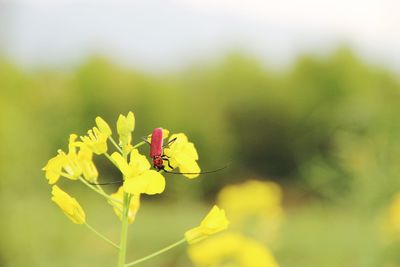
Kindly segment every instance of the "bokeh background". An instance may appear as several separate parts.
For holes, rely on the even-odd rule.
[[[174,132],[185,132],[198,148],[202,170],[214,169],[230,163],[227,169],[192,180],[172,175],[167,176],[167,188],[165,194],[144,198],[136,222],[130,227],[128,259],[136,259],[180,239],[184,231],[196,225],[215,201],[231,208],[233,220],[251,220],[244,224],[233,222],[230,234],[256,242],[264,252],[245,251],[254,261],[236,261],[230,252],[214,262],[200,263],[190,258],[184,246],[141,266],[218,266],[261,267],[276,266],[260,260],[267,250],[281,267],[297,266],[388,267],[400,266],[400,203],[392,202],[400,187],[400,125],[397,118],[400,113],[400,36],[399,3],[393,0],[347,1],[222,1],[155,1],[26,0],[0,3],[0,266],[116,266],[116,252],[83,227],[71,223],[50,200],[50,188],[41,169],[59,148],[66,150],[68,135],[73,132],[82,135],[94,125],[94,118],[100,115],[114,127],[118,115],[133,111],[136,117],[135,143],[158,126]],[[78,199],[84,208],[91,224],[115,240],[119,238],[119,221],[105,201],[80,184],[63,179],[59,185]],[[102,180],[118,179],[118,174],[104,158],[96,159]],[[112,184],[104,189],[111,194],[118,188]],[[199,253],[205,257],[211,252],[201,247]],[[233,242],[221,242],[227,247]]]

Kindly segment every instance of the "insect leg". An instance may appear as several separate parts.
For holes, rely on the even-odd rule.
[[[174,169],[174,168],[170,163],[169,157],[165,155],[163,155],[160,157],[168,163],[168,167],[172,169]]]

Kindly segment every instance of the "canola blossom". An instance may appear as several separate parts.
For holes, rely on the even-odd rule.
[[[75,198],[73,198],[65,192],[60,189],[57,185],[53,185],[52,190],[52,198],[51,198],[61,209],[68,218],[76,224],[84,224],[86,216],[84,211],[80,205]]]
[[[71,134],[69,138],[69,150],[67,154],[63,150],[58,150],[58,155],[49,160],[45,167],[42,170],[46,171],[45,175],[48,180],[49,184],[54,184],[58,181],[61,176],[74,180],[77,180],[82,173],[84,168],[86,175],[92,178],[97,175],[94,164],[90,163],[91,159],[91,155],[86,152],[82,152],[79,156],[77,152],[79,142],[76,143],[77,135]]]
[[[107,142],[108,138],[110,137],[112,133],[111,129],[107,123],[100,117],[96,117],[96,119],[95,119],[97,127],[93,127],[93,129],[89,130],[87,136],[82,136],[81,139],[85,145],[87,145],[94,153],[98,155],[106,153],[108,149]]]
[[[381,237],[384,241],[388,242],[399,241],[400,239],[400,192],[395,194],[391,202],[380,217],[379,220],[379,225]]]
[[[201,222],[199,226],[186,231],[185,236],[186,241],[190,244],[196,243],[212,235],[227,229],[229,222],[225,214],[225,211],[220,209],[215,205],[211,210]]]
[[[57,155],[49,160],[43,170],[48,183],[52,185],[52,200],[60,207],[64,214],[76,224],[83,224],[100,238],[118,250],[117,267],[124,267],[132,266],[157,256],[179,245],[186,243],[193,244],[211,235],[226,229],[229,223],[224,211],[215,206],[198,226],[184,233],[185,238],[147,256],[130,263],[126,263],[128,232],[128,225],[134,223],[139,211],[142,194],[152,195],[164,193],[166,181],[162,174],[162,170],[154,170],[147,157],[139,152],[139,147],[147,143],[143,140],[132,146],[133,134],[135,127],[135,117],[132,111],[125,115],[120,115],[116,123],[116,131],[119,138],[118,143],[113,139],[111,127],[100,117],[95,117],[96,126],[87,131],[87,135],[81,136],[79,141],[77,134],[70,134],[67,153],[59,149]],[[85,213],[77,200],[63,191],[56,184],[62,176],[70,180],[79,181],[106,200],[121,221],[121,231],[119,244],[115,243],[88,224]],[[200,172],[200,168],[197,163],[198,155],[193,143],[189,142],[185,134],[180,133],[171,135],[166,147],[161,147],[160,150],[168,157],[175,168],[179,168],[181,172]],[[116,192],[109,194],[101,185],[107,185],[95,164],[94,156],[103,156],[110,161],[111,166],[116,167],[120,173],[119,180],[122,184]],[[162,128],[162,136],[164,140],[169,134],[168,130]],[[189,178],[195,178],[200,174],[183,174]],[[151,140],[151,135],[148,135],[148,140]],[[114,151],[110,151],[114,145]]]
[[[191,179],[198,177],[201,170],[197,162],[198,158],[199,159],[197,151],[193,143],[189,142],[187,136],[184,133],[174,134],[170,136],[169,141],[172,143],[164,149],[164,153],[169,159],[171,166],[175,168],[179,168],[179,171],[183,173],[184,176]]]
[[[133,149],[130,154],[129,163],[125,160],[123,156],[117,152],[113,153],[111,156],[122,173],[124,178],[123,188],[125,192],[133,194],[146,194],[150,195],[162,193],[165,188],[165,179],[159,172],[150,169],[151,165],[145,156],[140,154],[137,149]]]
[[[208,239],[200,243],[189,246],[188,253],[190,259],[196,267],[220,267],[229,266],[252,267],[279,267],[278,263],[269,249],[261,243],[255,240],[246,237],[238,233],[225,233]]]
[[[278,184],[271,182],[253,180],[249,180],[240,184],[225,186],[219,193],[217,199],[217,204],[229,214],[232,228],[239,231],[249,231],[249,227],[252,232],[266,241],[271,242],[278,236],[279,230],[284,218],[284,215],[282,205],[282,193]]]

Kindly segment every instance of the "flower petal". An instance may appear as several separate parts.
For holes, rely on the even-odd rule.
[[[142,193],[150,195],[162,193],[165,188],[165,179],[160,173],[153,170],[148,170],[141,174],[141,175],[126,179],[123,185],[124,191],[133,194],[142,194]]]
[[[111,129],[105,120],[98,116],[95,120],[96,124],[99,129],[101,133],[105,134],[107,137],[111,136],[112,132]]]

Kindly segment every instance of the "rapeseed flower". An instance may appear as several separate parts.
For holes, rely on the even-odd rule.
[[[49,184],[53,184],[57,182],[61,175],[72,180],[77,180],[82,173],[82,167],[77,153],[78,141],[76,143],[77,135],[71,134],[69,138],[69,150],[67,154],[63,150],[58,150],[58,155],[49,160],[45,167],[43,169],[46,173],[46,177],[48,180]],[[63,169],[65,173],[62,172]]]
[[[55,184],[52,188],[52,200],[59,206],[66,216],[72,220],[75,224],[84,224],[85,222],[85,213],[80,205],[75,198],[72,198],[72,197],[62,190],[56,185]]]
[[[59,154],[49,160],[44,168],[41,169],[45,171],[45,176],[48,181],[49,184],[53,184],[57,182],[59,180],[64,163],[64,155]]]
[[[132,135],[133,130],[134,132],[135,122],[135,118],[133,113],[131,112],[130,112],[126,115],[128,116],[120,115],[117,121],[117,130],[119,137],[119,145],[125,153],[128,153],[132,147],[131,145]]]
[[[188,255],[192,262],[198,267],[223,267],[227,266],[246,267],[277,267],[279,266],[269,249],[259,242],[249,238],[247,238],[237,233],[228,233],[213,237],[198,244],[193,245],[188,248]]]
[[[265,237],[266,240],[271,241],[276,237],[283,220],[282,193],[279,185],[273,182],[269,182],[253,180],[249,180],[241,184],[226,186],[219,192],[217,200],[218,205],[225,209],[229,215],[232,224],[232,228],[241,231],[250,229],[260,237]]]
[[[124,178],[123,188],[125,192],[130,193],[135,195],[142,194],[150,194],[148,195],[158,194],[163,192],[165,188],[165,178],[158,172],[154,170],[150,170],[151,166],[149,162],[145,156],[140,154],[137,149],[132,149],[131,153],[130,151],[129,164],[122,155],[117,152],[113,153],[111,157],[114,161],[122,173]]]
[[[187,136],[181,133],[171,135],[169,139],[170,145],[164,149],[164,153],[169,159],[171,166],[175,168],[179,168],[180,172],[182,172],[184,176],[191,179],[199,176],[200,168],[197,162],[198,158],[199,159],[197,151],[193,143],[189,142]],[[167,171],[169,166],[166,166]]]
[[[122,215],[123,205],[122,206],[124,191],[122,185],[118,190],[118,191],[110,195],[110,196],[113,200],[109,200],[109,203],[113,206],[115,214],[121,219],[122,219]],[[140,206],[140,195],[133,195],[131,200],[130,202],[128,214],[128,221],[129,223],[133,223]],[[112,201],[114,200],[118,200],[116,201]]]
[[[201,222],[199,226],[186,231],[185,236],[186,241],[190,244],[193,244],[202,240],[206,238],[211,235],[215,234],[224,230],[228,228],[229,222],[227,218],[226,219],[225,211],[220,209],[215,205],[211,210]]]
[[[79,151],[78,154],[78,160],[82,170],[83,177],[88,181],[93,183],[97,181],[98,176],[98,172],[96,167],[93,161],[93,153],[86,145],[82,145],[84,146],[81,146]]]
[[[84,143],[76,141],[77,139],[77,135],[71,133],[69,140],[69,150],[67,154],[63,150],[58,150],[58,155],[49,160],[45,167],[43,169],[46,173],[46,177],[50,185],[56,183],[61,176],[74,180],[77,180],[82,174],[85,179],[91,182],[97,181],[98,173],[97,169],[93,161],[93,153]]]
[[[389,242],[394,241],[399,241],[400,239],[400,193],[397,193],[393,198],[392,202],[390,204],[386,209],[383,215],[380,219],[380,224],[379,224],[381,232],[382,238]]]
[[[102,154],[106,153],[108,148],[107,145],[107,141],[109,137],[110,137],[112,133],[111,129],[107,123],[100,117],[96,117],[96,119],[95,119],[97,127],[93,127],[93,129],[89,130],[87,136],[82,136],[81,139],[85,145],[87,145],[94,153],[99,155]]]

